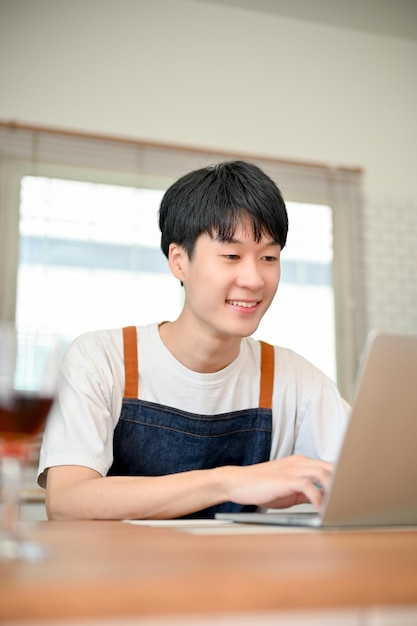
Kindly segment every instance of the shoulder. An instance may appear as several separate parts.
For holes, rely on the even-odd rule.
[[[291,349],[275,345],[249,337],[242,340],[242,349],[241,351],[246,368],[250,367],[253,374],[262,368],[262,360],[263,343],[272,348],[274,373],[274,389],[280,392],[285,391],[287,393],[291,390],[295,393],[308,393],[322,384],[332,383],[332,381],[317,367],[303,356]]]
[[[312,410],[317,412],[317,414],[334,416],[338,413],[344,419],[350,414],[350,406],[341,395],[336,382],[314,364],[300,354],[289,349],[281,348],[276,348],[276,371],[275,384],[282,389],[292,389],[299,407],[306,411]]]
[[[274,346],[275,361],[275,365],[278,370],[282,372],[284,371],[291,372],[293,375],[316,379],[327,378],[323,371],[302,355],[289,348]]]
[[[96,361],[97,358],[105,358],[111,355],[121,354],[123,350],[122,329],[101,330],[84,333],[75,338],[66,350],[65,359],[67,361],[75,362],[87,360],[88,361]]]
[[[75,338],[67,348],[64,359],[64,368],[77,366],[84,369],[113,371],[123,368],[124,354],[123,327],[118,328],[97,330],[84,333]],[[137,340],[141,347],[141,353],[145,347],[152,352],[152,345],[157,334],[157,324],[151,324],[146,326],[136,326]]]
[[[336,383],[318,367],[306,358],[292,349],[280,346],[273,345],[274,361],[274,381],[275,389],[288,392],[292,389],[298,396],[302,395],[305,398],[315,392],[322,391],[326,393],[330,390],[338,394]],[[256,352],[260,355],[260,341],[252,340],[259,347],[253,346],[252,350]]]
[[[262,342],[273,349],[275,372],[280,372],[281,375],[288,375],[292,377],[295,375],[300,376],[311,376],[321,378],[327,376],[317,367],[307,359],[292,349],[276,345],[270,344],[266,341],[258,340],[251,337],[244,339],[246,349],[251,358],[260,361],[262,349]]]

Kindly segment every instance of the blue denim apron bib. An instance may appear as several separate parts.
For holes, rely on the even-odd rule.
[[[114,461],[107,475],[158,476],[198,469],[207,469],[227,465],[247,465],[268,461],[270,456],[272,424],[272,400],[274,369],[274,350],[271,345],[261,342],[261,378],[259,407],[217,415],[200,415],[145,401],[139,399],[139,383],[136,327],[123,328],[125,377],[125,391],[120,418],[114,432],[113,450]],[[255,511],[257,506],[226,502],[191,514],[185,517],[196,518],[213,518],[216,512]]]

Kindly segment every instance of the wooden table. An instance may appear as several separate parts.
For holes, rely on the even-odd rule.
[[[232,613],[342,607],[409,605],[417,608],[417,529],[338,532],[327,531],[265,532],[254,534],[249,526],[244,534],[225,530],[225,534],[193,534],[176,529],[138,526],[120,522],[39,522],[30,526],[30,537],[50,546],[51,558],[40,563],[0,562],[0,623],[15,619],[82,618],[105,616],[140,616]]]

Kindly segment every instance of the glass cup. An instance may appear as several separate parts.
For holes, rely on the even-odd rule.
[[[23,533],[23,527],[20,521],[20,507],[23,466],[29,454],[31,443],[41,434],[54,399],[59,372],[60,349],[58,341],[48,334],[40,331],[19,331],[9,324],[0,323],[0,495],[0,560],[14,560],[18,559],[34,561],[47,557],[47,552],[43,546],[26,540]]]

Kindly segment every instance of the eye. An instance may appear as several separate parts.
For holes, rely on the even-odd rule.
[[[274,262],[278,261],[278,258],[275,256],[266,256],[262,257],[262,259],[268,262]]]
[[[235,254],[227,254],[222,256],[228,260],[237,260],[239,259],[239,255]]]

